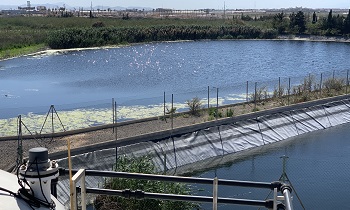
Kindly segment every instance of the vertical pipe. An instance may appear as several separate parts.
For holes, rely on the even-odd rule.
[[[18,159],[17,162],[18,160],[18,166],[22,164],[23,162],[23,157],[22,140],[22,124],[21,115],[19,115],[18,118],[18,146],[17,150],[18,156],[17,155]]]
[[[209,112],[210,104],[210,88],[208,85],[208,93],[207,91],[208,99],[208,110]]]
[[[52,135],[51,140],[53,140],[54,128],[54,105],[51,105],[50,110],[51,108],[51,117],[52,131]]]
[[[68,158],[69,172],[70,194],[70,208],[71,210],[75,210],[76,209],[75,207],[74,196],[75,196],[73,183],[72,176],[72,170],[71,155],[70,148],[71,150],[70,144],[70,140],[68,137],[67,142],[68,142],[67,144],[68,150],[67,148],[68,154]]]
[[[289,187],[287,187],[283,189],[283,192],[285,204],[285,209],[288,210],[293,210],[292,201],[291,202],[292,198]]]

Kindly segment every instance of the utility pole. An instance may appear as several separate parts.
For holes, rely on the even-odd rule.
[[[226,9],[225,0],[224,3],[224,19],[226,19]]]

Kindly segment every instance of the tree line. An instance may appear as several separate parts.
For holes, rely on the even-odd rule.
[[[272,29],[268,30],[264,30],[257,27],[242,25],[225,25],[221,26],[205,25],[175,25],[153,26],[118,27],[106,27],[102,24],[94,24],[94,27],[78,28],[67,28],[60,30],[54,31],[48,35],[47,43],[49,47],[55,49],[74,48],[89,47],[130,43],[135,43],[155,41],[195,40],[206,39],[218,39],[222,38],[229,39],[258,39],[256,38],[266,39],[277,38],[277,31]]]
[[[277,30],[279,34],[306,34],[328,36],[349,36],[350,32],[350,12],[345,16],[339,14],[337,15],[333,15],[333,11],[331,9],[327,17],[320,17],[314,12],[311,19],[306,18],[305,14],[301,11],[287,15],[282,12],[274,15],[272,23],[272,27]]]

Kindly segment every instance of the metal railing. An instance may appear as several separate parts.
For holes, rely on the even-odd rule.
[[[73,177],[73,193],[71,196],[71,210],[78,209],[76,196],[78,191],[82,194],[81,198],[82,210],[86,210],[85,199],[86,193],[105,195],[109,195],[120,196],[126,198],[144,199],[144,198],[165,200],[186,201],[202,203],[213,203],[213,209],[217,210],[217,204],[229,204],[240,205],[259,206],[274,210],[286,209],[287,210],[293,210],[291,195],[292,190],[289,185],[279,181],[269,183],[267,182],[259,182],[235,180],[201,178],[174,176],[133,173],[123,172],[104,171],[79,169],[71,171],[76,174]],[[213,196],[204,196],[182,195],[146,192],[139,190],[134,191],[126,189],[127,190],[115,190],[95,188],[85,188],[85,176],[98,176],[116,178],[137,179],[159,181],[185,183],[189,183],[213,185]],[[259,188],[269,189],[274,191],[274,198],[267,200],[261,200],[239,199],[218,197],[218,185],[242,187]],[[60,175],[68,175],[69,170],[61,168],[60,171]],[[82,182],[81,187],[77,187],[76,184],[80,181]],[[282,195],[278,195],[279,191]]]

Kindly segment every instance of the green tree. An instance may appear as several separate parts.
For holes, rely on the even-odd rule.
[[[285,18],[285,16],[283,12],[279,13],[275,15],[274,14],[272,25],[273,23],[273,28],[277,30],[279,34],[285,33],[285,32],[287,28],[287,22]]]
[[[332,13],[332,9],[331,9],[328,15],[327,20],[327,29],[332,29],[334,26],[334,21]]]
[[[318,20],[316,13],[314,11],[313,16],[312,24],[318,23],[317,22],[317,18]]]
[[[300,34],[305,32],[306,30],[306,22],[304,13],[301,11],[300,11],[296,14],[293,12],[290,16],[290,21],[289,28],[292,33],[296,33]]]
[[[344,21],[343,29],[343,33],[345,34],[349,34],[350,32],[350,8],[347,16]]]

